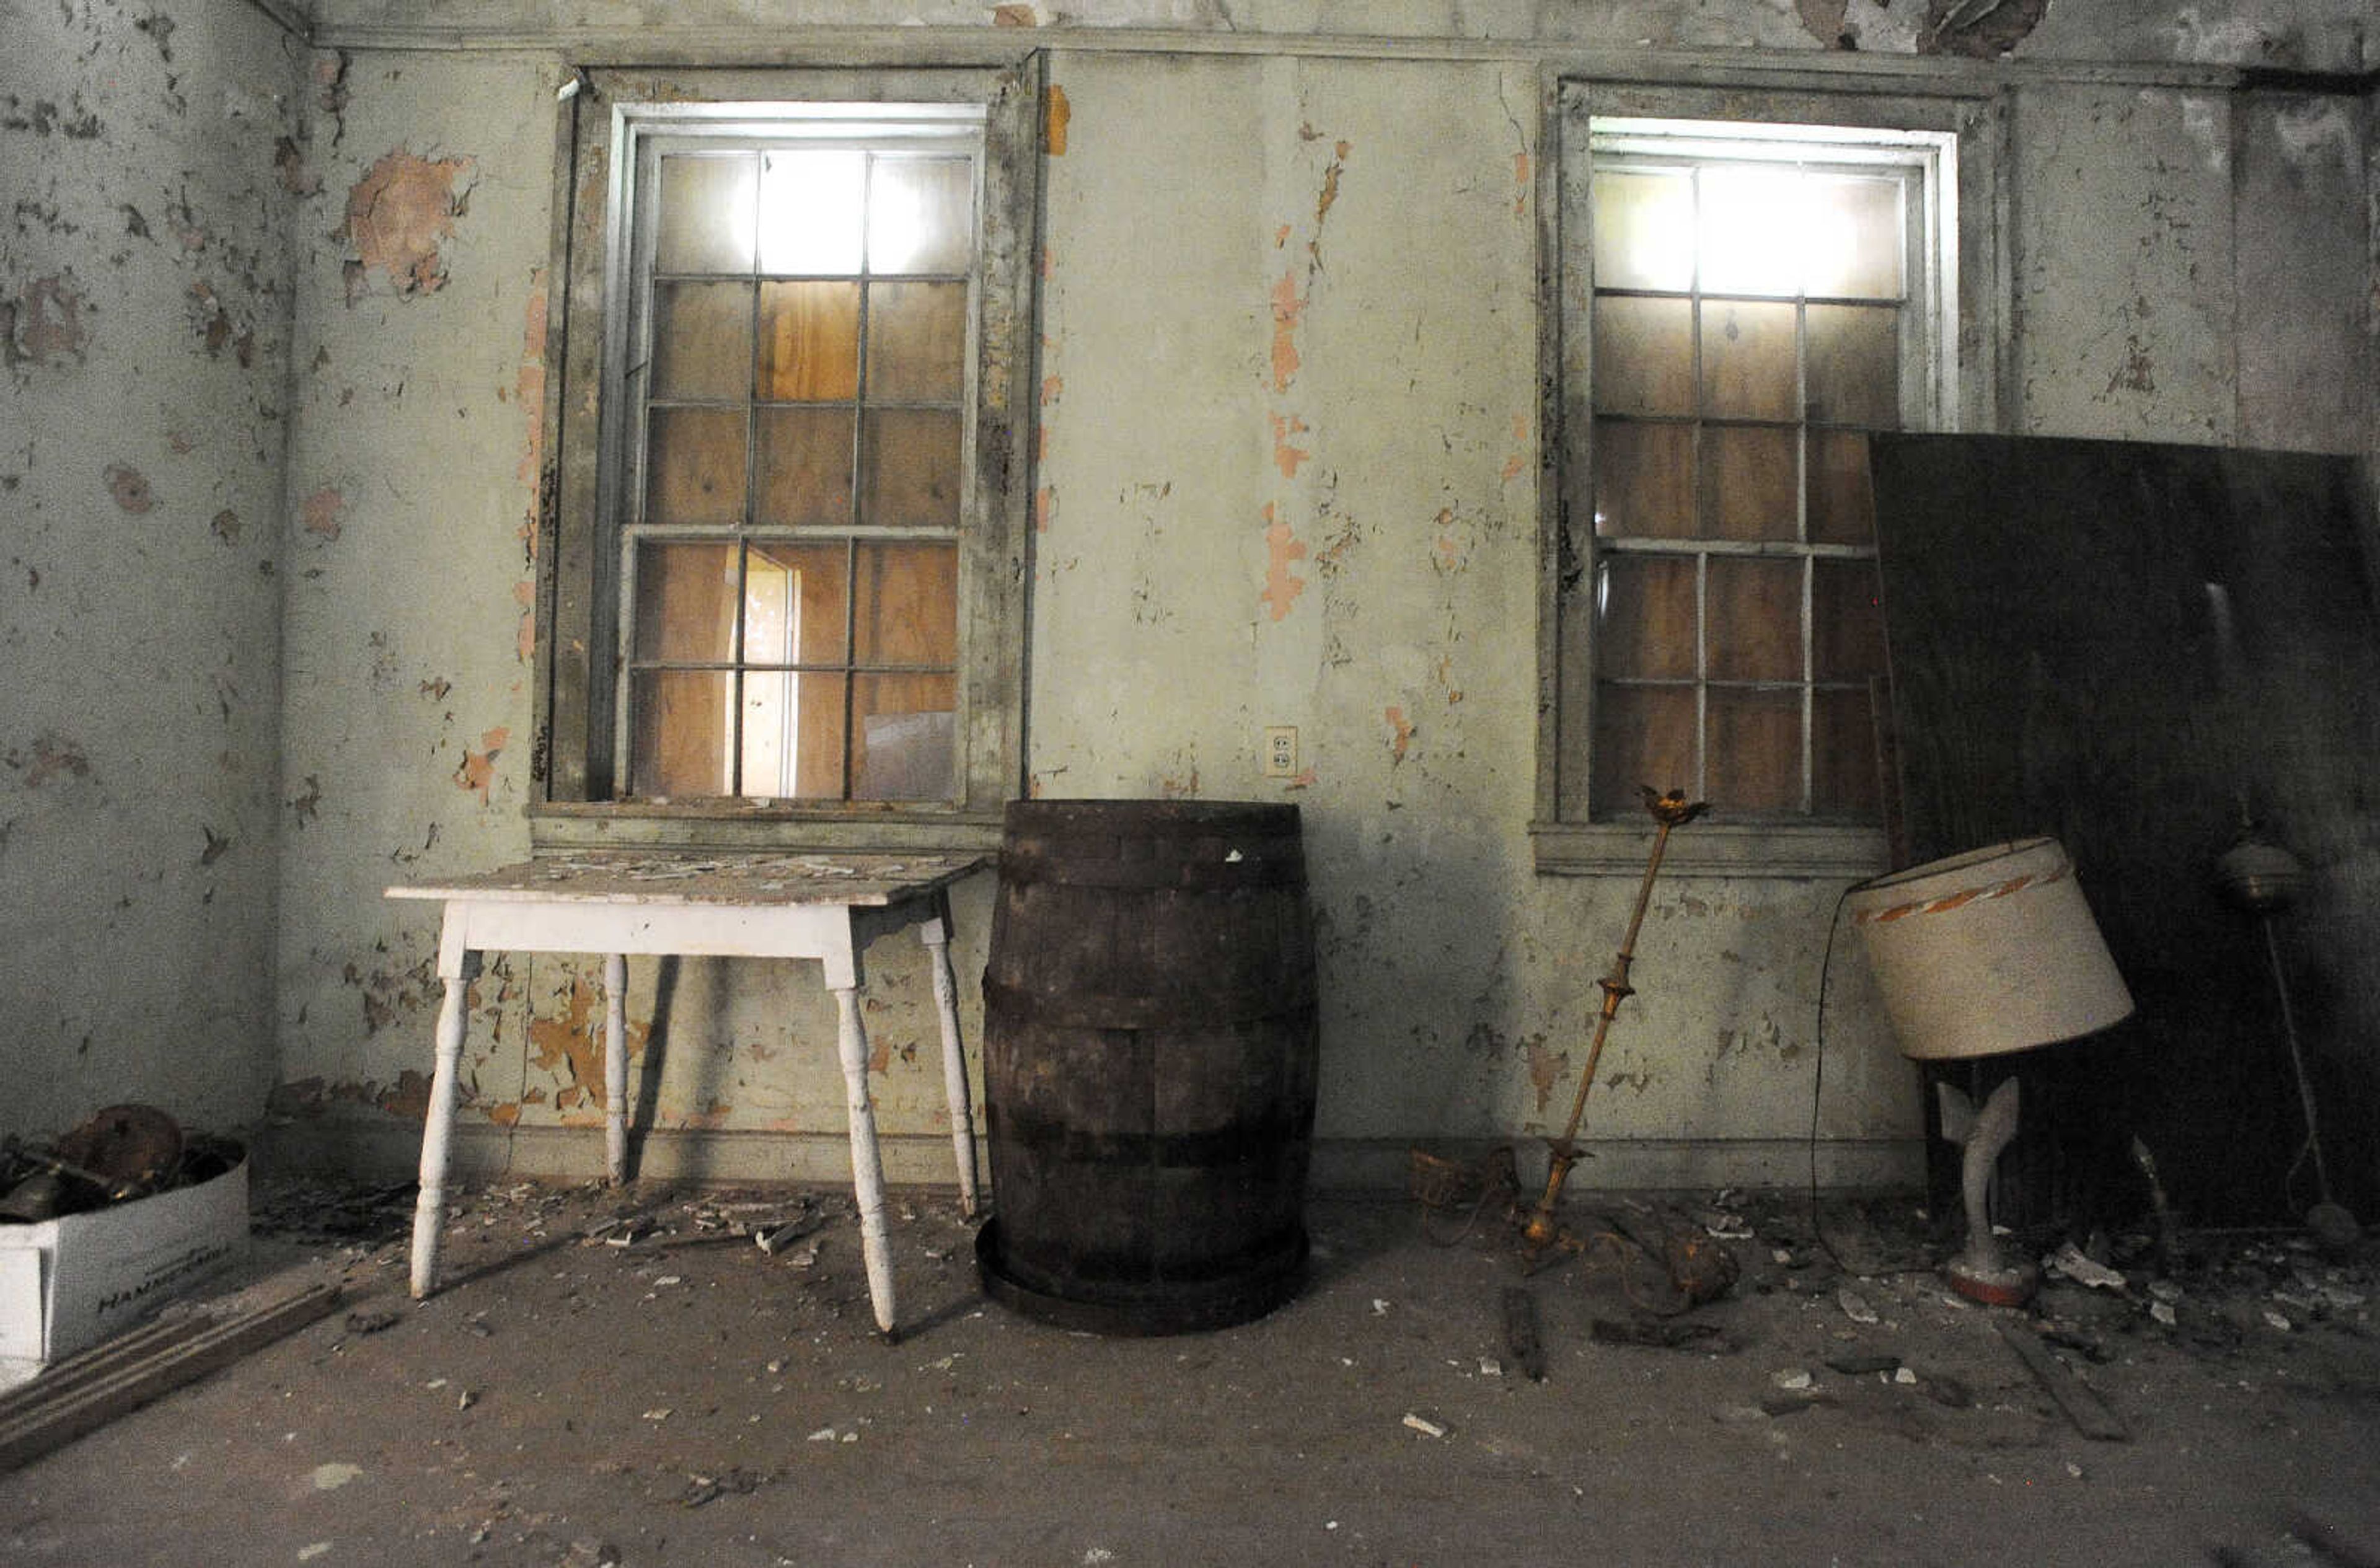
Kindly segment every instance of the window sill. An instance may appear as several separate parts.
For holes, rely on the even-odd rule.
[[[1663,854],[1663,875],[1790,880],[1864,879],[1887,869],[1887,845],[1882,830],[1871,828],[1699,822],[1673,833]],[[1603,823],[1536,822],[1530,825],[1536,871],[1542,875],[1642,877],[1656,831],[1648,821]]]
[[[829,810],[722,800],[676,802],[638,801],[534,804],[528,810],[533,853],[578,852],[607,849],[714,852],[740,850],[868,852],[906,854],[997,851],[1002,838],[1001,814],[886,808],[871,811]]]

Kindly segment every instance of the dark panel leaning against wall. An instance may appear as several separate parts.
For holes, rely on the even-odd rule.
[[[2316,1097],[2330,1179],[2341,1202],[2368,1215],[2375,1206],[2374,1085],[2380,1076],[2380,914],[2367,894],[2380,847],[2380,645],[2365,529],[2367,481],[2349,458],[2069,440],[1910,435],[1878,439],[1875,455],[1886,616],[1912,861],[2037,833],[2062,838],[2139,1008],[2133,1019],[2098,1038],[2025,1055],[2026,1076],[2028,1129],[2004,1178],[2013,1212],[2031,1219],[2114,1218],[2145,1204],[2146,1187],[2128,1158],[2132,1135],[2146,1143],[2186,1222],[2232,1224],[2297,1217],[2318,1197],[2274,970],[2258,924],[2218,887],[2217,862],[2240,838],[2244,816],[2308,868],[2302,893],[2270,918]]]

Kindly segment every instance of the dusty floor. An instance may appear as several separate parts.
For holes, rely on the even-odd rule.
[[[1926,1273],[1845,1274],[1925,1258],[1906,1203],[1828,1207],[1824,1246],[1796,1195],[1716,1195],[1670,1204],[1581,1195],[1576,1227],[1717,1241],[1742,1268],[1724,1296],[1674,1318],[1648,1319],[1631,1304],[1670,1305],[1666,1274],[1611,1247],[1524,1276],[1504,1233],[1383,1198],[1316,1198],[1312,1282],[1289,1307],[1245,1328],[1180,1338],[1090,1337],[1030,1322],[979,1295],[967,1225],[945,1196],[911,1196],[894,1224],[905,1336],[890,1344],[872,1332],[847,1195],[504,1186],[465,1194],[451,1232],[451,1287],[419,1306],[405,1298],[407,1192],[261,1186],[255,1275],[343,1279],[347,1299],[334,1315],[0,1481],[0,1560],[14,1563],[897,1564],[2362,1562],[2380,1538],[2380,1364],[2371,1255],[2330,1262],[2289,1235],[2196,1236],[2172,1281],[2133,1266],[2121,1290],[2053,1282],[2032,1314],[1967,1307]],[[2130,1429],[2123,1442],[2083,1438],[2001,1339],[1997,1322],[2038,1331]],[[1536,1302],[1547,1376],[1529,1379],[1506,1342],[1504,1292],[1518,1284]],[[809,1210],[825,1223],[770,1255],[745,1233]],[[1597,1340],[1596,1321],[1649,1326],[1674,1347]]]

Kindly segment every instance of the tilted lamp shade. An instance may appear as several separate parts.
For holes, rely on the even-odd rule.
[[[2111,1026],[2130,1015],[2134,1005],[2075,881],[2071,863],[2056,839],[2035,838],[1977,849],[1863,883],[1847,897],[1903,1054],[1918,1060],[1961,1059],[2005,1053],[2073,1039]]]

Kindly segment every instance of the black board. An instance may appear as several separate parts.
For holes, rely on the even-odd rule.
[[[1872,455],[1900,800],[1899,863],[1912,864],[2033,833],[2061,838],[2139,1008],[2134,1019],[2098,1038],[2025,1055],[2027,1128],[2010,1160],[2029,1174],[2009,1195],[2020,1220],[2119,1218],[2147,1192],[2128,1153],[2137,1134],[2187,1223],[2256,1223],[2299,1216],[2317,1197],[2272,966],[2258,923],[2218,891],[2214,869],[2241,832],[2243,811],[2309,867],[2307,891],[2273,925],[2314,1083],[2335,1196],[2369,1217],[2375,1210],[2374,1108],[2380,1093],[2380,913],[2368,894],[2380,857],[2380,662],[2366,479],[2350,458],[2204,447],[2021,437],[1900,434],[1875,437]]]

